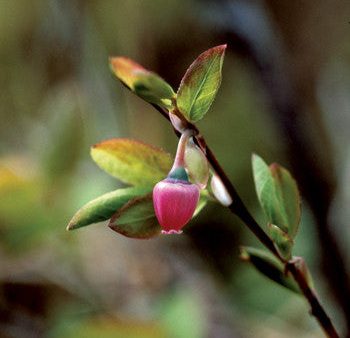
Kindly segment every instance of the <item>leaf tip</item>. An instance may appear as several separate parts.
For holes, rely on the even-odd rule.
[[[110,220],[108,222],[107,226],[114,231],[118,232],[117,229],[117,227],[116,227],[114,219],[115,219],[115,213]]]
[[[109,56],[108,59],[110,65],[112,65],[113,61],[118,57]]]
[[[96,143],[91,146],[90,147],[90,151],[91,155],[95,150],[105,150],[103,149],[109,146],[114,144],[113,143],[113,142],[118,139],[112,139],[108,140],[105,140],[98,143]]]
[[[133,61],[125,57],[119,56],[111,56],[108,58],[111,66],[115,68],[120,68],[124,65],[129,65],[127,64],[135,63]]]
[[[70,231],[75,229],[75,223],[69,222],[69,223],[66,227],[66,231]]]
[[[219,50],[225,51],[227,47],[227,43],[220,45],[216,46],[218,47],[213,47],[216,48]]]
[[[202,53],[199,57],[200,61],[201,59],[205,59],[210,56],[214,56],[215,55],[220,56],[220,58],[223,58],[225,51],[227,47],[227,44],[223,44],[221,45],[220,45],[213,47]]]
[[[251,159],[253,167],[254,168],[258,163],[263,162],[265,161],[257,154],[256,153],[252,153]]]
[[[123,57],[115,56],[109,56],[108,59],[110,68],[112,72],[117,72],[115,71],[119,68],[122,58]]]

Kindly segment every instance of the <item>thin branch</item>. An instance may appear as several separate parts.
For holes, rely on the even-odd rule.
[[[310,287],[306,279],[304,272],[299,268],[296,260],[294,259],[287,261],[279,254],[273,242],[256,221],[247,208],[238,194],[235,188],[216,158],[214,154],[208,146],[204,138],[200,133],[197,127],[189,122],[185,122],[188,128],[193,130],[195,140],[197,144],[202,150],[211,166],[219,177],[233,201],[228,207],[232,213],[238,216],[245,225],[251,230],[264,246],[274,254],[285,266],[287,271],[289,271],[299,286],[301,291],[311,307],[311,313],[316,319],[326,334],[330,338],[340,338],[330,318],[327,314],[320,302],[316,294]],[[152,104],[164,117],[170,121],[170,119],[167,111],[159,106]],[[175,133],[179,137],[180,133],[174,129]]]
[[[293,260],[286,262],[281,256],[274,245],[272,241],[261,228],[250,213],[239,196],[235,188],[218,162],[216,158],[208,146],[206,146],[206,154],[207,160],[220,178],[233,201],[229,208],[234,214],[236,214],[255,235],[280,261],[286,265],[286,267],[298,284],[303,294],[309,303],[312,315],[316,318],[322,328],[328,337],[333,338],[339,338],[339,337],[329,317],[322,306],[315,292],[309,287],[304,274],[297,266]],[[203,137],[201,137],[201,143],[206,144]]]
[[[181,113],[177,111],[178,116],[182,119],[187,128],[193,131],[194,138],[197,144],[202,150],[206,157],[209,163],[218,175],[230,196],[233,202],[228,207],[232,213],[238,216],[241,220],[255,235],[265,247],[269,250],[285,265],[286,271],[290,272],[297,283],[301,291],[311,307],[311,313],[316,319],[326,334],[330,338],[340,338],[330,318],[327,314],[320,302],[315,292],[309,286],[304,273],[298,267],[295,260],[286,261],[278,252],[273,242],[256,221],[247,208],[238,194],[235,188],[204,139],[196,126],[184,119]],[[152,106],[165,118],[171,123],[168,111],[160,106],[151,103]],[[175,134],[181,138],[181,133],[173,127]],[[130,88],[122,82],[129,90]]]
[[[283,261],[273,242],[251,215],[238,194],[236,190],[217,160],[214,154],[208,146],[205,140],[201,135],[197,127],[185,120],[188,129],[193,129],[195,136],[195,140],[197,144],[203,151],[209,163],[216,173],[217,173],[234,202],[228,208],[241,219],[264,245],[278,258]],[[170,121],[169,115],[167,111],[156,104],[151,104],[155,109],[161,113],[163,117]],[[181,135],[178,131],[174,129],[177,136],[180,137]]]
[[[313,289],[310,288],[305,277],[305,275],[297,266],[294,261],[289,261],[286,266],[288,270],[292,275],[294,279],[298,284],[304,296],[310,304],[311,309],[311,313],[317,320],[327,336],[331,338],[340,338],[334,327],[331,320],[320,303],[318,297],[315,293]]]
[[[320,108],[315,95],[316,91],[315,86],[316,80],[319,76],[319,67],[309,67],[299,77],[294,73],[298,73],[294,56],[287,51],[285,45],[291,37],[295,38],[298,34],[288,29],[280,30],[273,18],[268,11],[277,8],[278,1],[240,1],[222,0],[214,2],[209,0],[202,7],[204,12],[210,11],[210,17],[216,28],[216,40],[228,42],[230,46],[229,52],[234,53],[235,59],[238,55],[254,67],[257,75],[260,79],[271,104],[269,112],[281,133],[286,150],[286,154],[290,161],[291,169],[314,216],[319,242],[321,266],[332,296],[336,302],[347,326],[347,336],[350,337],[350,273],[347,268],[346,259],[347,253],[339,244],[339,239],[329,218],[329,212],[337,185],[334,168],[334,158],[330,141],[320,115]],[[304,79],[308,79],[306,87]]]
[[[241,219],[256,236],[262,243],[266,247],[277,257],[281,260],[283,260],[276,248],[273,242],[251,215],[241,199],[233,185],[220,165],[217,160],[210,148],[206,144],[206,156],[208,161],[217,174],[220,178],[233,201],[233,204],[229,205],[229,209]],[[204,140],[202,137],[202,144]]]

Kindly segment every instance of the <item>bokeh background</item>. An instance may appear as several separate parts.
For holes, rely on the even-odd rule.
[[[112,337],[131,338],[322,337],[321,332],[303,299],[268,280],[238,258],[240,244],[260,246],[237,218],[218,205],[211,205],[188,226],[183,236],[164,236],[150,240],[131,240],[116,234],[102,223],[68,233],[64,227],[78,208],[91,199],[123,185],[99,170],[89,157],[89,146],[109,137],[131,137],[162,147],[171,153],[175,151],[176,139],[169,125],[156,111],[126,90],[109,71],[108,56],[125,55],[156,71],[176,88],[187,67],[198,54],[215,45],[228,43],[221,88],[210,111],[199,127],[252,212],[264,224],[264,218],[257,204],[250,166],[251,153],[256,152],[270,162],[276,161],[289,168],[298,181],[303,197],[303,218],[294,253],[305,257],[315,278],[315,283],[323,304],[344,336],[350,331],[350,285],[349,280],[350,208],[350,2],[338,0],[253,1],[145,0],[31,0],[0,0],[0,338],[7,338],[79,338]]]

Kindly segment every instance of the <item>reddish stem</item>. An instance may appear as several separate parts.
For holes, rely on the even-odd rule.
[[[173,166],[171,170],[173,170],[179,167],[184,167],[184,161],[186,146],[191,135],[193,134],[191,130],[186,129],[181,135],[179,140],[176,154]]]

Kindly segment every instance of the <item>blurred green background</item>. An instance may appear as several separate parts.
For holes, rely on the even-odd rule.
[[[349,314],[336,291],[342,282],[350,288],[343,276],[349,273],[350,166],[350,3],[338,0],[256,1],[84,0],[0,0],[0,334],[0,338],[63,337],[87,338],[104,337],[140,338],[267,337],[319,337],[323,334],[312,317],[304,300],[269,281],[238,259],[239,245],[260,245],[239,221],[226,210],[217,205],[211,205],[188,226],[184,236],[163,236],[150,240],[131,240],[116,234],[102,223],[69,233],[64,228],[76,210],[86,202],[122,185],[104,173],[89,159],[89,146],[109,137],[131,137],[162,147],[171,153],[175,151],[176,139],[169,125],[156,111],[126,90],[109,71],[108,56],[125,55],[158,73],[176,88],[188,65],[205,49],[228,42],[228,49],[224,64],[221,89],[210,111],[199,127],[252,212],[264,223],[255,195],[250,164],[251,152],[257,152],[269,162],[277,161],[296,174],[304,197],[301,230],[297,238],[295,254],[304,256],[309,264],[322,300],[338,327],[345,333],[349,322]],[[334,254],[335,247],[343,259],[337,267],[326,260]],[[311,177],[320,190],[307,185]]]

